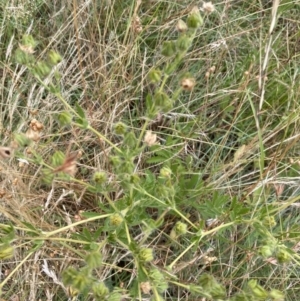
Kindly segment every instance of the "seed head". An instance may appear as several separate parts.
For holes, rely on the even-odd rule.
[[[140,18],[137,15],[133,17],[131,25],[134,32],[138,33],[142,32],[143,29]]]
[[[186,78],[181,81],[181,86],[184,90],[189,91],[191,91],[194,87],[196,83],[195,79],[193,78]]]
[[[188,26],[187,25],[184,21],[180,19],[177,24],[176,27],[177,31],[180,32],[186,32],[188,30]]]
[[[152,287],[151,289],[151,285],[149,281],[145,282],[141,282],[140,285],[141,291],[145,294],[150,294]]]
[[[144,141],[147,146],[151,146],[156,144],[157,139],[157,135],[151,131],[150,130],[146,132],[144,139]]]
[[[213,66],[209,68],[209,72],[214,73],[216,69],[216,66],[213,65]]]
[[[31,128],[30,128],[26,131],[25,135],[27,138],[31,140],[36,142],[39,141],[39,140],[41,137],[40,133],[37,131],[35,131]]]
[[[204,2],[202,6],[202,10],[206,13],[209,14],[215,11],[215,8],[211,1],[209,2]]]

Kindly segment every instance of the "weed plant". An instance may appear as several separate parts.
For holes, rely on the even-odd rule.
[[[0,221],[1,294],[5,300],[221,300],[225,301],[298,300],[299,290],[299,157],[298,148],[299,132],[299,23],[297,19],[300,9],[298,1],[199,1],[76,1],[23,1],[15,7],[9,0],[1,2],[1,109],[0,121],[2,144],[1,148]]]

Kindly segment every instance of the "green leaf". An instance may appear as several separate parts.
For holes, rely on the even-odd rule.
[[[83,231],[83,235],[87,241],[92,242],[92,236],[89,229],[85,228],[83,228],[82,233]]]
[[[134,132],[133,131],[129,131],[131,132],[126,133],[124,137],[123,143],[128,147],[130,148],[128,149],[132,149],[132,150],[136,148],[137,144],[137,139]]]
[[[76,119],[75,117],[75,121],[80,128],[86,129],[88,126],[89,125],[87,120],[86,117],[85,113],[81,106],[76,102],[75,105],[75,110],[78,115]]]
[[[75,118],[75,122],[77,125],[79,127],[83,129],[87,129],[88,125],[89,125],[87,120],[85,119]]]
[[[78,114],[81,119],[85,119],[86,118],[84,110],[82,108],[78,103],[77,101],[75,104],[75,110],[77,114]]]
[[[31,251],[36,251],[40,249],[43,245],[44,244],[44,240],[36,240],[33,242],[33,246],[30,251],[33,252]]]
[[[232,221],[234,221],[242,216],[246,214],[250,211],[251,208],[247,207],[242,203],[239,202],[237,198],[238,197],[233,197],[232,200],[230,208],[230,217]]]
[[[40,231],[35,228],[37,227],[35,227],[31,224],[27,222],[22,222],[22,224],[26,226],[29,230],[33,231],[35,234],[39,234]]]
[[[69,112],[65,111],[63,112],[61,112],[57,117],[57,119],[60,125],[63,126],[71,124],[72,120],[72,116]]]
[[[150,158],[145,161],[149,164],[155,164],[164,163],[166,160],[166,158],[162,156],[157,156]]]
[[[197,173],[197,174],[192,175],[190,179],[189,179],[184,182],[185,186],[185,187],[187,190],[191,189],[195,189],[199,184],[200,183],[202,187],[202,184],[201,175]]]
[[[153,97],[149,92],[146,97],[146,103],[147,113],[147,117],[151,119],[155,117],[158,112],[158,108],[155,107],[157,106],[155,106]]]

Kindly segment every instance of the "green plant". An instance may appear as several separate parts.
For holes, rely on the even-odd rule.
[[[61,83],[64,74],[60,71],[62,56],[52,49],[39,53],[35,39],[30,35],[24,35],[15,54],[16,62],[26,66],[26,79],[37,82],[43,91],[42,97],[54,97],[55,106],[43,123],[34,118],[30,122],[26,134],[14,134],[10,150],[31,168],[26,177],[37,179],[29,185],[39,191],[48,191],[45,203],[30,207],[30,213],[19,218],[7,213],[8,220],[2,224],[0,253],[3,259],[21,258],[19,263],[1,284],[3,293],[10,294],[9,287],[11,280],[32,257],[37,264],[40,253],[46,254],[47,249],[63,249],[63,254],[48,255],[71,258],[60,270],[62,282],[44,264],[43,271],[56,285],[59,298],[76,297],[86,300],[119,300],[123,298],[161,300],[180,298],[216,300],[283,300],[286,283],[297,278],[299,228],[296,224],[291,228],[285,217],[286,209],[297,202],[299,197],[292,194],[283,198],[283,189],[275,183],[276,195],[270,184],[266,184],[269,172],[278,167],[278,174],[297,173],[297,163],[291,169],[284,157],[292,148],[284,144],[296,133],[298,110],[287,114],[277,123],[271,122],[272,116],[260,111],[253,96],[258,90],[255,80],[251,76],[252,69],[258,68],[258,53],[255,47],[245,50],[247,54],[237,56],[239,61],[229,63],[228,57],[235,48],[223,52],[219,59],[205,44],[217,33],[209,31],[219,21],[212,16],[208,17],[194,8],[167,33],[161,34],[161,40],[155,43],[151,36],[143,35],[143,27],[137,11],[146,9],[140,1],[122,4],[130,16],[125,24],[117,26],[114,19],[107,16],[106,28],[115,28],[119,36],[110,35],[107,39],[120,40],[138,56],[138,51],[150,43],[153,51],[162,40],[161,55],[157,56],[151,53],[140,70],[134,73],[136,64],[131,64],[130,52],[124,54],[122,61],[114,60],[108,78],[112,83],[106,89],[95,87],[101,97],[96,101],[90,91],[91,100],[73,101],[81,98],[83,89],[76,87],[67,96]],[[119,117],[116,109],[111,109],[110,102],[123,84],[131,93],[128,109]],[[117,116],[103,131],[102,122],[92,115],[103,105],[109,117],[113,113]],[[288,98],[281,85],[274,95],[281,96],[278,101],[284,105]],[[85,59],[78,53],[80,76],[85,79]],[[276,111],[278,102],[267,99],[263,105]],[[205,80],[199,80],[198,67],[206,69]],[[73,25],[78,36],[80,29],[76,12]],[[41,131],[51,123],[53,127],[44,138]],[[117,2],[113,0],[114,14],[122,14]],[[127,66],[124,78],[117,71],[120,66]],[[274,151],[276,145],[281,145],[280,161]],[[208,53],[195,63],[198,55],[204,48]],[[212,66],[202,67],[206,59],[217,63]],[[225,78],[219,84],[215,70]],[[16,208],[21,204],[14,193]],[[269,66],[277,70],[275,62],[270,61]],[[274,136],[280,140],[278,144],[272,141]],[[27,178],[19,176],[19,184]],[[72,66],[74,58],[65,64]],[[286,293],[291,299],[294,291]],[[246,9],[253,10],[254,2]],[[142,97],[137,97],[142,86]],[[248,28],[242,22],[239,28]],[[255,17],[251,14],[245,22]],[[69,210],[74,213],[71,221]],[[117,86],[112,94],[113,83]]]

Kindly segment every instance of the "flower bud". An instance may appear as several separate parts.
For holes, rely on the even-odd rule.
[[[191,40],[188,36],[184,35],[183,35],[179,37],[176,43],[178,50],[183,51],[189,50],[188,49],[191,45]]]
[[[165,41],[162,46],[162,50],[161,51],[162,55],[167,56],[165,57],[170,57],[176,54],[176,42],[172,41]]]
[[[114,127],[114,132],[115,134],[120,136],[124,136],[127,130],[127,126],[123,123],[121,122],[119,122],[115,124]]]
[[[203,23],[203,20],[200,14],[199,9],[195,6],[192,10],[190,14],[187,19],[187,24],[188,28],[192,29],[196,29],[200,27]]]
[[[262,300],[266,299],[268,297],[268,293],[263,287],[256,283],[258,281],[253,279],[248,282],[248,286],[252,293],[257,299]]]
[[[35,132],[41,132],[43,129],[44,128],[43,124],[36,119],[35,118],[31,120],[29,125],[31,130],[33,130]]]
[[[103,298],[103,299],[109,294],[109,290],[107,286],[102,282],[98,283],[94,283],[92,286],[92,290],[94,295],[98,298]]]
[[[268,258],[272,256],[273,252],[273,248],[267,245],[265,245],[261,247],[258,252],[259,252],[260,255],[264,258]]]
[[[209,72],[212,73],[214,73],[216,69],[216,66],[213,65],[213,66],[209,68]]]
[[[34,52],[34,48],[35,48],[37,44],[33,37],[30,35],[25,35],[22,37],[22,41],[19,45],[19,49],[24,53],[27,54],[33,54]]]
[[[156,69],[152,69],[149,73],[148,76],[150,80],[152,83],[156,83],[160,82],[161,78],[161,71]]]
[[[273,299],[275,301],[284,301],[285,297],[284,293],[283,293],[280,291],[276,289],[272,289],[269,293],[269,297]]]
[[[150,248],[142,248],[139,253],[139,259],[143,262],[149,262],[153,260],[154,259],[153,254],[153,250]]]
[[[24,46],[35,48],[37,44],[37,43],[34,39],[32,35],[23,35],[22,40],[22,45],[26,45]]]
[[[266,216],[265,218],[264,216],[262,223],[263,221],[263,225],[265,225],[267,227],[274,227],[276,226],[276,222],[274,216]]]
[[[70,125],[72,121],[72,116],[69,112],[65,111],[59,114],[57,118],[59,123],[61,126]]]
[[[106,173],[102,171],[103,172],[95,172],[93,176],[93,180],[96,184],[101,185],[105,184],[107,181],[107,175]]]
[[[289,263],[291,261],[291,257],[290,253],[289,253],[282,247],[280,247],[276,254],[276,258],[278,262],[282,264],[285,263]]]
[[[23,65],[28,65],[33,64],[34,60],[35,60],[33,55],[29,53],[25,52],[20,48],[16,50],[15,55],[16,62]]]
[[[179,235],[183,235],[187,233],[187,224],[186,224],[182,222],[177,222],[175,226],[176,233]]]
[[[14,253],[14,249],[11,245],[7,243],[4,243],[0,245],[0,259],[3,260],[8,259],[12,257],[13,257]]]
[[[111,215],[109,219],[110,219],[110,223],[111,225],[116,227],[120,225],[123,221],[123,217],[119,214],[117,213],[115,213]]]
[[[41,78],[43,78],[49,75],[51,71],[51,67],[46,63],[42,61],[41,61],[39,62],[38,62],[34,68],[33,72],[34,72],[35,75]]]
[[[211,275],[207,274],[202,274],[199,278],[199,280],[198,281],[204,291],[205,291],[209,294],[210,294],[213,299],[223,299],[225,296],[225,290],[223,286],[217,282],[215,278]]]
[[[57,167],[62,165],[64,162],[66,157],[64,153],[60,151],[56,151],[53,155],[51,159],[51,163],[53,167]]]
[[[62,58],[59,53],[55,52],[54,50],[50,50],[50,52],[48,54],[48,62],[50,66],[54,66],[61,62]]]
[[[119,167],[122,163],[122,161],[120,157],[118,156],[110,156],[110,158],[109,158],[114,167]]]
[[[69,268],[63,271],[62,278],[64,285],[67,286],[69,285],[80,292],[88,288],[91,280],[90,277],[87,277],[88,270],[87,269],[83,270],[84,269],[80,270],[79,271],[72,267],[69,267]]]
[[[161,168],[160,172],[160,176],[163,178],[170,178],[172,173],[171,169],[167,167],[162,167],[164,168]]]
[[[165,185],[158,185],[156,186],[156,190],[157,196],[158,196],[163,199],[166,198],[170,197],[171,194],[172,196],[172,188],[168,187]],[[174,236],[172,237],[176,237],[176,234],[174,230]]]
[[[138,174],[135,173],[135,174],[130,175],[130,183],[137,184],[139,183],[141,179],[140,178],[138,175]]]
[[[149,277],[151,281],[152,284],[153,282],[155,287],[158,291],[158,292],[162,293],[166,290],[168,289],[168,283],[165,278],[163,274],[158,270],[154,268],[149,271]]]

